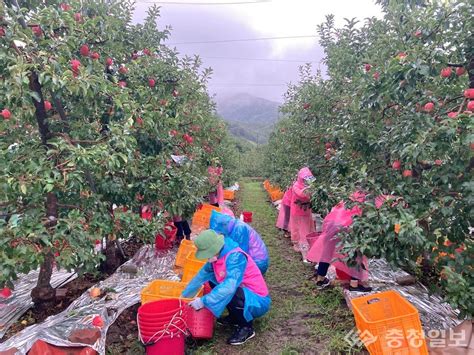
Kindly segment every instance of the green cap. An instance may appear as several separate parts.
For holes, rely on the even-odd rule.
[[[196,254],[195,255],[197,259],[203,260],[208,259],[218,254],[224,245],[224,236],[219,234],[211,229],[201,232],[194,240],[194,243],[197,248]]]

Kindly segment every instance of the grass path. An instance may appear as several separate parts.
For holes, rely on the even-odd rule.
[[[343,338],[354,326],[353,316],[346,306],[340,290],[335,289],[319,292],[315,289],[313,281],[309,280],[313,272],[311,266],[303,264],[299,255],[292,250],[289,240],[281,235],[275,227],[276,211],[267,200],[267,196],[260,182],[244,180],[239,195],[242,208],[253,212],[253,226],[260,234],[268,247],[270,255],[270,267],[266,277],[272,299],[272,308],[265,316],[255,322],[256,337],[240,348],[224,344],[231,331],[217,324],[213,341],[201,344],[194,353],[201,354],[207,353],[228,354],[324,354],[333,353],[350,354],[358,351],[350,348]]]

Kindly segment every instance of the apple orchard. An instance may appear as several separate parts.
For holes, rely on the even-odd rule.
[[[313,210],[324,216],[338,201],[345,200],[358,188],[369,194],[362,216],[356,219],[352,229],[342,240],[350,262],[361,253],[369,257],[382,257],[417,274],[434,290],[440,291],[452,305],[462,311],[462,315],[474,315],[474,246],[472,233],[474,186],[472,178],[474,142],[473,128],[474,96],[474,35],[467,24],[472,22],[472,6],[469,2],[379,1],[385,10],[383,19],[368,19],[363,23],[347,20],[345,26],[337,28],[331,15],[317,29],[325,54],[328,79],[319,72],[313,75],[310,66],[302,67],[300,82],[289,87],[283,108],[286,118],[279,122],[265,150],[264,164],[267,176],[283,187],[288,187],[300,166],[308,165],[317,179],[312,186]],[[381,194],[387,196],[380,209],[376,209],[374,199]]]
[[[133,1],[114,0],[105,2],[89,0],[71,3],[12,0],[0,4],[0,144],[1,187],[0,252],[0,286],[8,286],[21,274],[40,267],[38,282],[31,295],[37,304],[55,297],[50,282],[53,265],[82,272],[94,270],[106,254],[108,266],[114,267],[118,239],[132,234],[148,242],[161,229],[169,216],[189,214],[208,192],[207,166],[218,163],[232,173],[231,160],[232,152],[224,123],[215,117],[213,104],[206,91],[206,82],[211,70],[201,70],[199,59],[178,59],[176,53],[160,44],[169,33],[157,29],[158,7],[151,7],[143,24],[132,24]],[[152,221],[141,220],[138,213],[142,205],[150,205],[157,214]],[[96,241],[103,242],[104,253],[93,253]],[[170,155],[185,156],[185,161],[177,165]]]

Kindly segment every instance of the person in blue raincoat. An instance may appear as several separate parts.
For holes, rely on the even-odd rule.
[[[253,320],[264,315],[270,309],[271,301],[266,283],[259,269],[251,257],[242,250],[236,242],[212,230],[206,230],[193,239],[196,247],[196,258],[208,261],[189,283],[181,296],[188,298],[193,297],[204,283],[209,282],[214,285],[210,293],[195,299],[188,304],[196,310],[206,307],[218,318],[222,315],[226,307],[230,315],[224,318],[218,319],[219,323],[226,325],[233,325],[237,326],[234,333],[226,342],[231,345],[241,345],[256,335],[253,326]]]
[[[227,238],[234,240],[244,252],[248,253],[253,259],[263,274],[265,274],[269,265],[269,255],[265,244],[258,233],[249,225],[244,222],[227,215],[220,213],[216,211],[212,211],[210,222],[210,228],[220,234],[222,234]]]

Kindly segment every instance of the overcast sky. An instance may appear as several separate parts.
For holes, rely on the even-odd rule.
[[[298,81],[298,66],[304,63],[252,60],[241,60],[236,58],[312,61],[317,69],[323,55],[316,38],[301,38],[221,43],[171,44],[184,42],[211,41],[273,37],[316,35],[316,28],[324,19],[327,14],[335,14],[337,24],[341,24],[344,18],[356,17],[361,19],[373,16],[381,17],[381,11],[373,0],[214,0],[165,0],[156,2],[161,6],[161,19],[158,25],[161,30],[168,26],[172,27],[171,37],[164,43],[176,48],[180,54],[198,54],[203,58],[204,66],[213,68],[214,73],[208,87],[211,94],[217,94],[216,98],[243,92],[282,103],[287,83]],[[138,0],[134,21],[141,22],[146,14],[146,10],[153,0]],[[259,3],[223,5],[223,3],[252,2]],[[205,3],[210,5],[199,5],[191,3]]]

